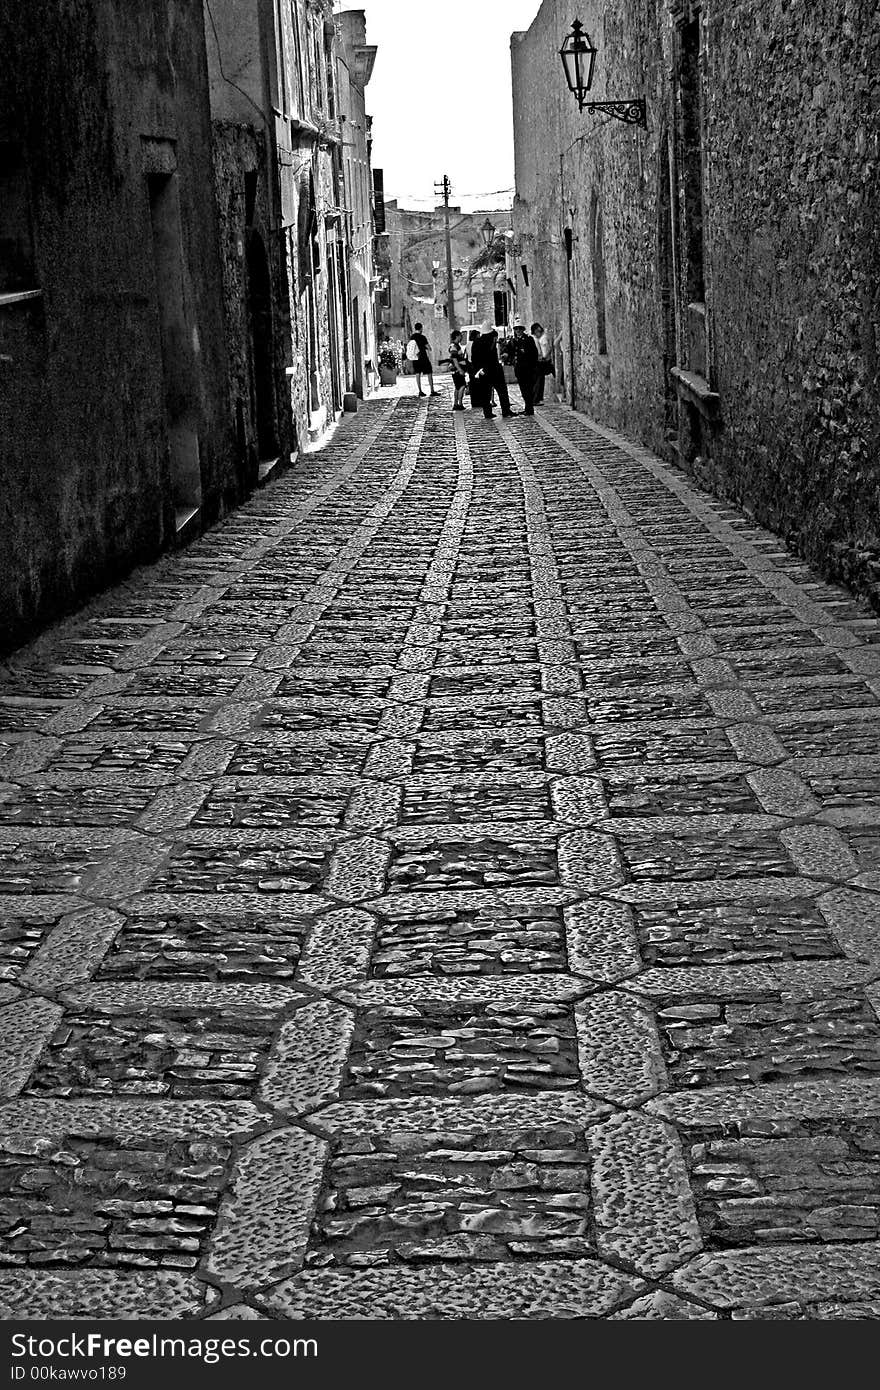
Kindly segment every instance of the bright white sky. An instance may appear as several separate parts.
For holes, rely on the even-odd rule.
[[[528,28],[539,10],[541,0],[444,0],[439,6],[418,0],[349,0],[336,8],[365,10],[368,43],[379,46],[375,67],[367,92],[367,110],[373,117],[373,165],[384,170],[386,198],[397,198],[403,207],[434,207],[433,183],[448,173],[453,185],[453,204],[469,209],[511,206],[514,178],[510,53],[510,34]],[[481,138],[473,138],[478,124]]]

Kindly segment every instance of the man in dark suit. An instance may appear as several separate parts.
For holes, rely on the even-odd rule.
[[[484,416],[488,419],[494,418],[491,402],[493,387],[497,394],[502,408],[502,415],[506,418],[516,413],[511,408],[503,369],[497,352],[497,332],[492,324],[486,320],[481,326],[479,338],[473,343],[471,351],[471,365],[473,378],[478,384],[478,389],[481,394]]]
[[[515,319],[514,326],[514,337],[512,349],[514,372],[522,395],[525,415],[534,415],[535,394],[539,370],[539,353],[534,337],[527,333],[524,324]]]

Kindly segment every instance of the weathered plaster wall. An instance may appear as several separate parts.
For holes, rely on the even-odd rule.
[[[32,0],[25,25],[5,7],[0,14],[0,48],[4,53],[5,80],[0,87],[0,131],[22,145],[30,174],[36,280],[44,295],[30,315],[29,351],[18,352],[14,319],[22,310],[0,311],[0,342],[11,339],[11,363],[0,364],[0,576],[0,641],[9,646],[119,573],[171,543],[174,532],[156,291],[141,135],[175,140],[184,254],[184,296],[192,329],[204,518],[209,521],[238,491],[227,399],[222,296],[211,174],[208,98],[201,10],[181,0],[160,0],[138,7],[116,0]]]
[[[709,385],[720,397],[721,427],[706,430],[688,465],[709,486],[740,501],[825,568],[870,591],[880,575],[880,494],[877,467],[880,421],[877,372],[880,64],[880,13],[872,0],[756,0],[745,7],[707,0],[702,4],[704,239]],[[648,132],[579,112],[565,86],[558,51],[573,16],[564,0],[545,0],[529,32],[512,40],[517,178],[517,261],[529,264],[531,287],[522,302],[547,324],[568,366],[569,344],[564,226],[573,230],[571,273],[575,395],[578,407],[674,459],[682,415],[668,368],[695,370],[687,320],[680,172],[681,146],[675,82],[678,48],[673,13],[689,8],[672,0],[585,0],[578,14],[599,50],[593,98],[646,95]],[[606,354],[599,353],[592,214],[599,205],[604,226]]]

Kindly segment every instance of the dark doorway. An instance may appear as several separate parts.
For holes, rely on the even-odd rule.
[[[353,389],[360,398],[364,399],[363,352],[361,337],[360,322],[357,299],[353,299],[351,303],[351,319],[353,338]]]
[[[592,196],[590,222],[591,256],[596,328],[597,353],[601,356],[607,355],[606,309],[606,273],[604,251],[604,228],[601,204],[595,191]]]
[[[201,504],[202,491],[197,423],[198,419],[190,327],[187,321],[184,297],[184,263],[177,174],[149,174],[147,178],[160,331],[167,431],[169,436],[172,493],[179,529]]]
[[[338,297],[339,291],[336,270],[336,258],[333,247],[328,245],[327,256],[328,288],[327,310],[328,318],[332,401],[334,411],[339,410],[342,404],[342,393],[340,375],[340,339],[338,321]]]
[[[253,397],[259,455],[264,460],[275,457],[278,451],[275,411],[274,362],[271,309],[271,280],[265,246],[258,232],[252,229],[247,232],[247,271],[249,327],[251,351]]]

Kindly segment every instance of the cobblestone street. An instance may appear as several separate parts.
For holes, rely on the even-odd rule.
[[[5,1317],[270,1318],[824,1318],[880,1316],[880,619],[791,556],[778,541],[650,455],[558,405],[495,423],[450,410],[451,396],[418,402],[408,386],[360,406],[329,441],[189,548],[134,576],[0,668],[0,1054],[2,1181],[0,1309]]]

